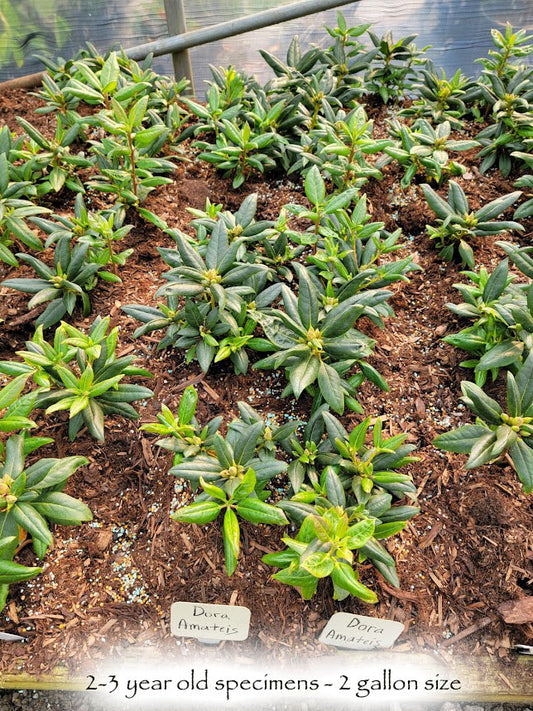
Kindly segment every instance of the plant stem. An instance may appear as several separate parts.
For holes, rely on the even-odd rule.
[[[128,145],[130,153],[131,170],[132,184],[132,188],[136,199],[138,200],[138,196],[137,181],[135,163],[135,151],[132,138],[131,133],[128,133]]]

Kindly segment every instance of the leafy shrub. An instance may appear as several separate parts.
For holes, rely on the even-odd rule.
[[[402,116],[411,117],[421,117],[429,119],[437,125],[447,121],[455,127],[461,127],[463,123],[462,119],[467,113],[467,108],[464,99],[466,89],[472,86],[473,80],[463,75],[459,68],[449,80],[443,68],[440,75],[432,62],[428,60],[425,67],[419,70],[420,79],[412,84],[416,97],[410,106],[403,109],[398,113]]]
[[[365,156],[374,154],[385,149],[391,142],[387,139],[376,140],[372,138],[373,128],[373,121],[368,120],[365,110],[362,106],[358,106],[347,114],[344,119],[339,118],[333,125],[329,124],[322,129],[316,131],[316,136],[320,138],[323,144],[322,152],[328,158],[321,163],[321,168],[332,179],[340,192],[351,186],[360,187],[366,183],[369,178],[381,179],[382,175],[379,169],[368,162]]]
[[[143,96],[126,111],[119,101],[111,99],[111,111],[101,113],[93,119],[94,123],[106,130],[112,137],[104,137],[100,141],[92,140],[92,150],[96,157],[96,163],[101,175],[87,182],[88,186],[98,191],[114,193],[122,203],[138,206],[155,187],[170,183],[170,179],[162,176],[162,174],[174,171],[176,165],[171,161],[157,156],[169,132],[165,124],[157,122],[147,128],[143,124],[147,116],[149,96]]]
[[[264,499],[268,496],[265,487],[269,480],[287,470],[287,463],[275,457],[276,452],[266,452],[266,456],[259,456],[259,453],[265,454],[263,438],[265,426],[260,418],[253,421],[232,423],[225,438],[216,431],[212,437],[212,449],[206,454],[199,454],[183,459],[168,472],[189,480],[196,489],[200,480],[220,487],[230,496],[242,482],[247,472],[251,469],[254,473],[254,492],[257,497]],[[209,424],[208,429],[213,432],[214,425]]]
[[[271,147],[273,143],[282,140],[272,132],[255,132],[249,123],[245,122],[242,128],[226,119],[221,119],[222,127],[217,137],[215,145],[200,141],[195,144],[201,151],[199,158],[213,164],[219,169],[225,171],[225,175],[233,175],[233,188],[235,189],[241,186],[254,170],[264,174],[264,171],[275,167],[275,160],[263,150]]]
[[[120,415],[129,419],[138,419],[138,414],[129,403],[153,396],[153,392],[146,387],[119,382],[126,376],[151,376],[146,370],[132,366],[135,356],[116,356],[118,326],[108,332],[110,319],[97,317],[90,328],[87,334],[64,322],[56,329],[53,346],[44,340],[42,326],[38,327],[32,340],[26,343],[27,350],[18,352],[24,362],[0,361],[0,371],[9,375],[19,375],[24,374],[38,385],[35,407],[45,409],[46,414],[62,410],[69,410],[69,436],[72,441],[85,423],[92,437],[104,442],[104,418],[106,414]]]
[[[156,445],[174,452],[174,466],[178,465],[183,459],[189,459],[200,454],[206,454],[212,449],[213,437],[222,422],[222,417],[215,418],[201,429],[195,417],[195,413],[198,396],[194,386],[188,386],[184,391],[181,399],[176,417],[166,405],[162,404],[161,411],[157,416],[158,423],[146,423],[139,428],[144,431],[164,437],[156,441]]]
[[[438,222],[438,227],[427,226],[429,237],[437,241],[440,248],[439,254],[448,261],[452,260],[457,252],[462,262],[473,268],[474,264],[474,252],[469,242],[472,238],[498,234],[506,230],[524,230],[523,226],[516,222],[510,221],[495,221],[495,219],[513,204],[522,193],[517,191],[498,198],[476,211],[470,211],[467,199],[463,190],[456,182],[450,181],[447,202],[442,198],[427,184],[421,186],[428,205],[436,215]]]
[[[490,89],[486,89],[492,108],[491,124],[477,134],[476,139],[482,145],[482,149],[477,156],[483,158],[480,167],[480,172],[484,173],[496,164],[504,176],[509,175],[513,166],[513,157],[516,153],[527,149],[527,140],[533,138],[533,132],[531,128],[533,113],[533,88],[531,88],[531,77],[533,73],[532,68],[522,68],[505,85],[497,74],[489,74]]]
[[[478,274],[474,272],[464,272],[470,279],[472,284],[454,284],[466,300],[462,305],[447,304],[448,308],[455,314],[475,321],[473,325],[443,339],[447,342],[466,351],[475,357],[461,363],[461,367],[475,367],[476,384],[483,387],[489,369],[495,379],[501,367],[514,368],[518,367],[533,345],[533,286],[525,284],[513,284],[513,275],[509,276],[508,267],[508,260],[503,260],[494,270],[490,276],[485,268],[481,268]]]
[[[15,182],[10,181],[9,163],[5,153],[0,153],[0,260],[11,266],[18,266],[18,262],[10,248],[14,241],[18,240],[31,249],[38,251],[42,251],[42,243],[29,227],[26,220],[33,216],[49,212],[47,208],[36,205],[26,198],[30,191],[31,182],[27,181]]]
[[[192,504],[180,508],[172,517],[175,521],[201,524],[213,521],[224,509],[223,537],[227,572],[230,576],[235,570],[239,553],[240,530],[237,515],[254,524],[264,523],[278,525],[288,524],[286,516],[279,508],[264,502],[270,493],[265,487],[271,479],[286,470],[288,463],[276,458],[275,441],[293,432],[297,423],[283,427],[272,433],[254,410],[244,403],[238,403],[244,419],[232,421],[225,439],[216,431],[220,424],[220,418],[211,421],[203,430],[205,437],[199,436],[192,446],[182,447],[183,435],[179,436],[177,446],[181,450],[178,463],[173,466],[169,473],[189,480],[195,489],[200,485],[203,491]],[[210,452],[203,449],[208,438],[210,443]]]
[[[507,413],[498,402],[488,396],[477,385],[462,381],[461,386],[463,393],[462,401],[476,414],[476,424],[462,426],[455,430],[439,435],[434,441],[434,445],[447,451],[470,454],[465,467],[469,469],[498,460],[508,453],[526,493],[533,492],[533,353],[530,354],[515,376],[511,372],[507,372]]]
[[[425,63],[422,54],[426,48],[419,51],[413,41],[417,35],[407,36],[395,41],[391,32],[387,32],[380,38],[369,30],[368,35],[372,43],[378,50],[378,54],[373,58],[371,66],[365,74],[365,91],[378,95],[385,104],[392,100],[397,101],[403,97],[405,91],[409,88],[412,81],[417,75],[417,66]]]
[[[249,469],[235,489],[229,494],[223,489],[213,484],[208,483],[201,478],[200,483],[205,492],[212,498],[208,500],[194,503],[181,509],[172,515],[173,520],[180,522],[203,524],[213,521],[224,511],[223,536],[226,569],[228,576],[232,575],[236,568],[240,551],[240,532],[238,516],[256,525],[261,523],[273,525],[287,525],[287,520],[283,512],[274,506],[266,503],[253,494],[255,485],[255,475],[253,469]]]
[[[396,120],[391,122],[390,131],[392,135],[399,139],[395,145],[385,147],[385,152],[390,158],[394,158],[406,170],[401,182],[402,187],[406,188],[416,175],[423,175],[428,180],[433,180],[439,185],[451,176],[462,175],[466,169],[462,164],[449,159],[449,151],[465,151],[479,146],[478,141],[460,140],[450,140],[451,124],[447,121],[440,123],[435,130],[426,119],[419,119],[410,127],[401,124]]]
[[[17,253],[20,260],[28,264],[35,270],[37,278],[14,278],[3,281],[1,285],[26,293],[35,294],[28,303],[28,310],[47,302],[46,308],[35,321],[36,325],[47,329],[62,319],[65,314],[72,314],[79,299],[82,303],[83,316],[89,315],[91,308],[88,292],[96,286],[100,264],[88,261],[89,244],[79,243],[72,245],[68,235],[60,238],[56,244],[53,268],[30,254]]]
[[[83,151],[75,153],[70,149],[77,139],[81,129],[81,124],[75,123],[66,129],[58,122],[55,137],[49,141],[41,132],[25,119],[18,117],[18,121],[28,135],[30,140],[25,142],[22,148],[13,152],[14,157],[25,162],[22,173],[26,180],[32,181],[39,196],[61,191],[64,186],[75,192],[85,192],[84,184],[78,174],[80,169],[92,167],[94,159],[86,157]]]
[[[284,206],[287,211],[301,219],[306,219],[312,222],[312,226],[304,233],[298,235],[297,239],[302,244],[311,244],[315,246],[318,242],[323,222],[327,217],[350,205],[357,192],[356,188],[349,188],[338,194],[327,195],[325,183],[317,166],[312,166],[307,173],[304,183],[305,195],[311,204],[310,208],[296,204],[288,204]]]
[[[285,537],[281,540],[287,545],[287,550],[279,553],[266,554],[262,561],[282,569],[272,576],[280,582],[297,587],[304,599],[310,599],[316,591],[319,579],[331,577],[334,588],[334,600],[341,600],[351,594],[368,603],[377,603],[377,595],[359,581],[357,572],[353,570],[354,556],[353,550],[360,550],[373,536],[375,525],[374,520],[363,518],[354,513],[350,516],[340,506],[327,509],[317,506],[317,513],[306,518],[295,538]]]
[[[2,535],[0,542],[0,610],[4,607],[10,584],[31,578],[41,572],[41,568],[27,568],[13,562],[21,532],[31,537],[37,557],[42,558],[53,541],[48,522],[64,525],[78,525],[93,518],[89,508],[76,499],[62,492],[68,479],[79,467],[89,463],[85,457],[74,456],[60,459],[42,458],[30,466],[26,466],[25,461],[27,455],[42,444],[34,438],[25,439],[23,435],[12,435],[0,451],[0,528]]]
[[[75,201],[74,216],[52,215],[52,219],[32,218],[33,222],[48,235],[45,246],[47,247],[65,237],[73,243],[77,242],[90,245],[87,255],[87,262],[98,264],[103,268],[111,263],[113,270],[117,264],[123,266],[129,256],[133,253],[132,249],[115,252],[115,244],[124,239],[131,230],[134,225],[124,225],[124,211],[118,208],[93,212],[87,210],[82,194],[78,194]],[[97,275],[105,280],[116,282],[121,280],[114,274],[104,271],[99,271]]]
[[[476,60],[484,66],[481,80],[468,89],[465,99],[468,104],[474,103],[473,112],[479,116],[483,114],[490,122],[476,137],[483,147],[478,155],[483,159],[479,170],[484,173],[496,164],[503,175],[508,175],[513,167],[514,152],[527,150],[527,143],[532,137],[531,130],[533,103],[533,90],[531,84],[532,68],[524,63],[523,59],[533,52],[532,37],[527,35],[525,29],[514,32],[509,22],[503,33],[495,29],[491,31],[494,47],[489,52],[489,57]]]
[[[403,434],[383,439],[381,419],[377,419],[373,429],[372,446],[365,445],[371,417],[367,418],[348,433],[336,418],[323,409],[311,419],[304,430],[305,449],[292,437],[285,445],[296,457],[288,467],[294,494],[290,499],[278,503],[292,521],[302,525],[295,539],[283,538],[289,550],[267,555],[262,560],[283,570],[273,576],[281,582],[298,587],[305,600],[313,596],[320,578],[331,576],[334,588],[334,599],[343,599],[351,594],[367,602],[377,602],[375,594],[359,582],[358,573],[352,566],[356,562],[352,550],[358,550],[359,563],[369,558],[387,580],[395,586],[399,585],[394,561],[379,541],[400,532],[409,519],[418,513],[418,507],[408,505],[393,506],[393,497],[400,499],[406,495],[415,498],[415,489],[411,476],[394,471],[418,459],[409,455],[415,447],[403,444],[407,435]],[[326,423],[327,435],[324,439],[321,419]]]
[[[354,389],[350,382],[342,377],[356,362],[369,373],[374,370],[362,362],[371,353],[373,341],[353,328],[355,321],[366,309],[358,295],[349,297],[326,313],[321,307],[318,289],[305,268],[295,263],[299,276],[299,288],[298,299],[287,287],[282,287],[284,311],[274,309],[259,318],[267,339],[275,349],[275,353],[255,363],[254,367],[264,369],[284,367],[290,384],[283,393],[287,395],[290,391],[297,400],[308,387],[319,400],[324,399],[337,413],[343,413],[346,401],[351,407],[359,408],[353,399]],[[318,390],[313,387],[316,381]]]

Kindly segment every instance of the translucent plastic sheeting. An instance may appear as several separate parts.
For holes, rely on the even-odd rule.
[[[38,71],[44,67],[33,57],[36,53],[69,58],[89,40],[102,51],[119,44],[130,47],[166,36],[167,31],[162,0],[0,0],[0,81]],[[452,73],[459,67],[467,74],[479,74],[480,68],[473,60],[484,55],[491,46],[490,28],[502,28],[508,20],[515,28],[522,27],[533,31],[533,2],[528,0],[362,0],[341,8],[351,25],[373,22],[372,30],[379,35],[391,29],[395,38],[416,33],[418,47],[430,46],[429,55],[437,65]],[[283,58],[292,36],[299,35],[302,50],[313,43],[327,45],[330,38],[323,29],[324,24],[335,25],[337,10],[332,10],[195,48],[191,52],[196,92],[202,97],[206,80],[210,79],[209,64],[226,67],[231,64],[249,74],[255,74],[263,81],[272,75],[257,51],[262,47]],[[286,4],[275,0],[204,0],[200,2],[185,0],[188,31]],[[164,73],[172,73],[170,57],[155,59],[154,68]]]

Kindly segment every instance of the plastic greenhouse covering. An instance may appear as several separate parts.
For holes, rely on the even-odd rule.
[[[36,72],[44,67],[35,55],[70,58],[89,40],[101,51],[120,45],[127,48],[167,36],[163,0],[20,0],[0,0],[0,81]],[[430,57],[449,73],[461,67],[464,73],[479,74],[479,66],[472,61],[485,53],[491,44],[490,28],[503,26],[507,20],[516,28],[533,29],[533,3],[529,0],[406,0],[362,0],[341,7],[350,25],[373,22],[373,31],[379,34],[391,29],[395,37],[418,33],[416,43],[420,48],[431,44]],[[209,65],[222,66],[234,65],[264,80],[269,77],[269,70],[257,52],[260,47],[279,55],[283,53],[294,35],[299,35],[302,46],[328,40],[321,27],[334,21],[336,9],[195,48],[191,55],[196,93],[201,97],[205,80],[210,77]],[[185,9],[188,31],[286,4],[275,0],[185,0]],[[154,66],[158,71],[170,74],[172,70],[170,56],[155,59]]]

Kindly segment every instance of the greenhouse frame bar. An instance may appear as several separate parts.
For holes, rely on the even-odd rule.
[[[127,56],[136,61],[141,60],[150,54],[157,56],[173,54],[174,66],[182,67],[188,63],[187,50],[192,48],[266,27],[342,6],[356,3],[361,0],[300,0],[300,1],[256,13],[246,17],[238,18],[200,29],[171,36],[124,50]],[[44,72],[38,73],[1,83],[0,88],[31,88],[41,83]],[[166,6],[174,6],[182,19],[166,18],[170,29],[180,22],[184,27],[183,0],[170,0],[165,3]]]

